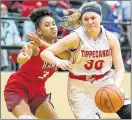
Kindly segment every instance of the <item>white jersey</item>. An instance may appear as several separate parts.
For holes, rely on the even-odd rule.
[[[71,54],[70,62],[71,61],[73,63],[72,68],[70,71],[74,74],[77,75],[91,75],[95,74],[97,75],[102,74],[110,70],[112,66],[112,59],[111,52],[108,39],[107,37],[105,28],[102,26],[101,25],[102,32],[98,39],[95,41],[90,38],[86,35],[85,28],[82,26],[78,28],[73,32],[75,32],[79,35],[80,39],[80,45],[77,50],[74,51],[70,50]]]

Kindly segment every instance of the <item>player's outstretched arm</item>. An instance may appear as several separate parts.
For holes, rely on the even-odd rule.
[[[28,33],[27,36],[30,40],[32,40],[39,46],[44,46],[42,47],[47,48],[52,45],[48,43],[43,40],[41,40],[37,34],[33,33]],[[69,59],[70,57],[70,53],[68,51],[64,51],[64,52],[58,54],[57,57],[61,58],[62,59]]]
[[[71,69],[71,65],[70,61],[68,61],[62,60],[55,56],[67,50],[72,49],[77,49],[80,43],[80,39],[77,33],[74,32],[64,37],[60,40],[57,42],[53,44],[49,47],[41,52],[40,56],[42,59],[43,60],[52,64],[54,64],[58,67],[59,67],[64,70],[68,70]]]
[[[50,46],[51,44],[48,43],[40,39],[40,38],[37,34],[33,33],[32,34],[31,32],[27,34],[27,37],[31,40],[35,42],[38,46],[42,46],[46,48]]]
[[[27,42],[29,43],[25,44],[21,50],[21,51],[18,56],[17,58],[17,62],[20,64],[24,64],[25,63],[29,60],[30,60],[31,57],[34,56],[38,55],[39,51],[39,49],[37,45],[33,42]]]

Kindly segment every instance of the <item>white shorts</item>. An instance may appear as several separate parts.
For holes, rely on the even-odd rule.
[[[98,89],[103,86],[109,84],[113,84],[114,82],[115,72],[111,70],[106,76],[101,79],[97,80],[99,81],[93,81],[95,82],[91,83],[88,81],[84,81],[71,78],[69,78],[68,83],[68,98],[71,109],[72,110],[74,115],[76,119],[99,119],[99,111],[95,104],[94,99],[95,94],[97,90]],[[124,101],[124,105],[129,104],[130,104],[130,100],[126,94],[125,94],[123,89],[121,87],[121,90],[125,95]]]

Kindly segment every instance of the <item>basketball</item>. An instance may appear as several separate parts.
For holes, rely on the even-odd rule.
[[[121,92],[119,88],[118,88],[114,85],[107,85],[103,87],[102,87],[96,92],[95,97],[95,102],[97,106],[102,112],[107,113],[114,113],[118,111],[122,106],[124,101],[123,93]]]

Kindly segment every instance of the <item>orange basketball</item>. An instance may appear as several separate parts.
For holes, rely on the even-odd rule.
[[[100,88],[96,93],[95,98],[95,102],[97,106],[102,112],[109,113],[114,113],[118,111],[122,106],[124,102],[124,99],[123,94],[120,90],[119,88],[118,88],[114,85],[107,85],[105,86]]]

